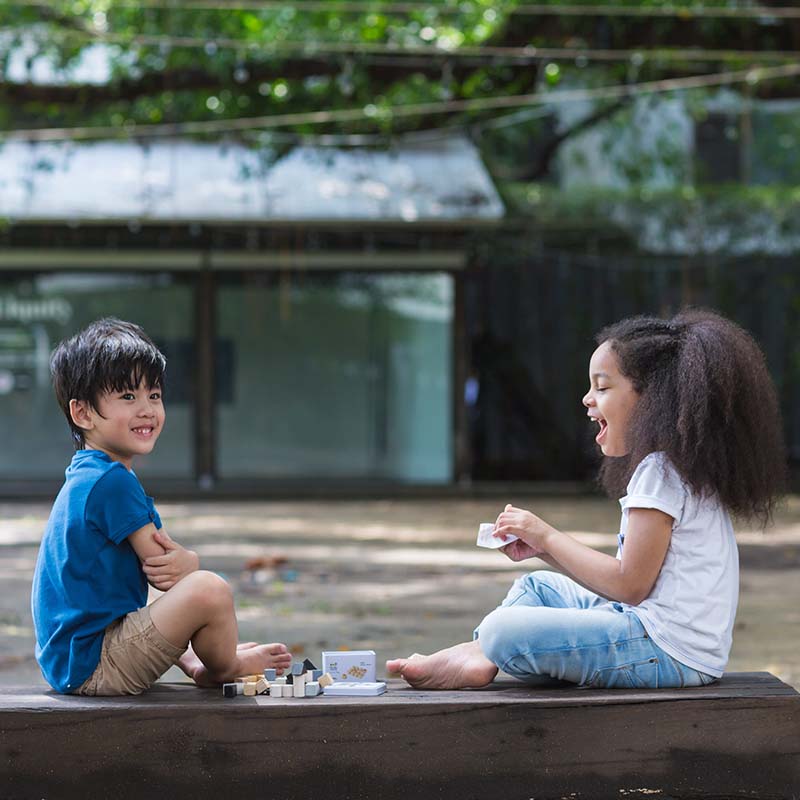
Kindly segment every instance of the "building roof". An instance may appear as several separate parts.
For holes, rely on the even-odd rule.
[[[461,135],[432,140],[408,139],[383,150],[297,146],[285,155],[236,143],[203,143],[179,140],[149,142],[39,143],[8,141],[0,145],[0,217],[23,222],[257,222],[450,222],[459,224],[496,221],[504,215],[504,206],[473,143]]]

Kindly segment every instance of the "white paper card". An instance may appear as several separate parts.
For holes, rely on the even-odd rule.
[[[513,541],[519,538],[512,534],[508,534],[505,540],[499,537],[494,537],[494,523],[482,523],[479,527],[477,542],[477,546],[493,549],[498,549]]]

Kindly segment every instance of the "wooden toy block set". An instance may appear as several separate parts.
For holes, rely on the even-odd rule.
[[[375,651],[348,651],[338,652],[328,651],[323,653],[323,669],[318,669],[309,659],[294,662],[286,675],[278,676],[276,669],[265,669],[262,675],[241,676],[235,682],[223,684],[223,697],[234,698],[240,695],[246,696],[267,695],[278,698],[313,698],[322,694],[332,696],[376,696],[386,692],[386,684],[375,680]]]

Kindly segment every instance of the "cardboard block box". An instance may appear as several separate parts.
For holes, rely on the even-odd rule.
[[[361,682],[375,682],[376,670],[376,655],[374,650],[364,650],[360,651],[326,651],[322,652],[323,664],[323,672],[330,674],[334,681]]]

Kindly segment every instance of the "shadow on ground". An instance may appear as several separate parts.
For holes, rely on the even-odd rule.
[[[271,502],[203,502],[158,504],[163,521],[173,538],[198,551],[203,567],[222,573],[235,586],[241,639],[287,642],[295,654],[318,659],[321,649],[374,648],[380,658],[428,651],[471,637],[474,625],[501,600],[511,581],[524,570],[498,553],[481,550],[473,545],[479,522],[493,520],[505,501],[447,499],[438,500]],[[800,639],[792,634],[800,621],[796,588],[800,574],[800,497],[787,501],[770,532],[764,534],[744,528],[738,531],[742,568],[740,605],[729,669],[733,671],[768,670],[800,689]],[[3,504],[0,526],[0,576],[4,590],[0,603],[0,685],[42,683],[33,655],[33,636],[29,603],[30,582],[48,504]],[[556,526],[573,533],[589,545],[614,552],[619,506],[602,498],[511,497],[507,500],[531,509]],[[164,677],[173,680],[181,675],[175,671]],[[531,561],[530,568],[542,567],[541,562]]]

